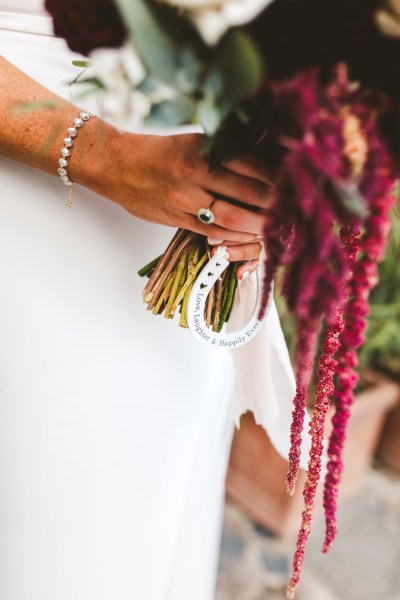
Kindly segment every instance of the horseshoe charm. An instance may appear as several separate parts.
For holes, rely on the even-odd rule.
[[[207,326],[204,318],[204,314],[206,301],[212,287],[229,265],[229,261],[223,256],[227,248],[220,246],[215,254],[204,267],[196,280],[189,298],[188,305],[187,316],[189,329],[196,339],[202,343],[213,348],[222,349],[229,349],[237,348],[247,343],[257,334],[260,329],[262,321],[258,317],[260,306],[260,289],[258,276],[257,272],[257,300],[248,321],[239,331],[231,332],[215,332]],[[266,309],[263,319],[267,316],[270,304]]]

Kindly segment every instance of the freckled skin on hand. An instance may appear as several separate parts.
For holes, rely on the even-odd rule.
[[[89,119],[79,133],[68,160],[68,175],[73,183],[78,183],[109,199],[140,219],[174,227],[179,227],[222,240],[231,247],[232,260],[247,260],[253,263],[247,268],[254,269],[260,252],[259,237],[262,231],[263,215],[253,209],[263,207],[269,194],[269,182],[265,175],[264,165],[258,164],[254,157],[238,158],[221,168],[210,171],[207,161],[199,152],[204,139],[199,133],[171,136],[141,135],[120,131],[100,119]],[[0,94],[0,154],[58,177],[58,164],[67,130],[82,110],[59,97],[35,81],[0,56],[0,89],[7,92]],[[216,223],[209,225],[200,222],[197,216],[199,209],[210,206],[214,198],[213,194],[227,198],[217,200],[213,209],[216,214]],[[238,201],[230,205],[229,198],[234,198]]]

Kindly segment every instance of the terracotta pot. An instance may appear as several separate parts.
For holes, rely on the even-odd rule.
[[[384,425],[378,447],[377,456],[383,463],[396,471],[400,474],[400,385],[398,391],[398,402],[395,408],[388,413]]]
[[[262,428],[255,424],[252,414],[247,412],[241,419],[241,429],[235,432],[231,453],[227,479],[227,496],[238,504],[256,522],[278,535],[286,537],[297,534],[303,506],[302,491],[305,479],[305,471],[300,473],[296,494],[290,498],[285,489],[285,480],[288,464],[276,451]],[[371,389],[358,395],[352,410],[344,456],[344,469],[340,493],[341,500],[354,494],[359,490],[365,473],[371,462],[376,449],[386,413],[392,408],[398,397],[398,387],[391,382],[382,381]],[[317,492],[316,515],[322,510],[322,484]]]

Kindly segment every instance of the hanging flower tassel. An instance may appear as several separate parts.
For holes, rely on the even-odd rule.
[[[322,348],[322,352],[319,360],[318,381],[315,404],[310,427],[311,443],[310,457],[308,468],[307,478],[303,492],[305,506],[302,515],[302,522],[297,541],[297,545],[293,561],[293,575],[288,587],[287,598],[294,598],[294,594],[299,582],[304,558],[306,544],[311,530],[311,525],[314,506],[314,502],[321,471],[321,462],[324,444],[323,443],[325,431],[326,416],[330,405],[329,399],[334,389],[334,377],[338,362],[333,358],[339,347],[339,336],[343,329],[344,324],[339,310],[331,325],[327,327],[326,333]]]
[[[353,275],[349,285],[351,295],[344,314],[345,326],[342,336],[342,343],[338,358],[339,364],[335,397],[335,413],[332,420],[333,428],[329,441],[328,452],[329,459],[324,491],[324,505],[326,520],[326,532],[323,547],[324,554],[330,550],[337,533],[337,517],[336,519],[338,490],[343,469],[343,451],[351,406],[354,400],[354,390],[359,378],[353,369],[358,365],[357,349],[363,344],[369,309],[368,300],[370,291],[378,283],[378,261],[382,260],[390,225],[389,213],[394,204],[394,198],[391,190],[392,182],[388,174],[389,170],[378,166],[375,170],[377,181],[369,177],[365,184],[371,193],[378,193],[377,197],[371,199],[371,215],[367,221],[361,244],[362,257],[355,263]],[[378,165],[382,165],[382,157],[385,157],[385,150],[381,146]]]
[[[294,404],[287,481],[288,494],[294,494],[299,468],[302,436],[306,407],[307,391],[315,362],[316,344],[321,322],[331,322],[342,299],[341,291],[348,276],[348,265],[337,230],[337,224],[350,225],[357,217],[344,205],[344,192],[332,182],[343,182],[343,188],[355,179],[353,164],[358,159],[360,169],[363,165],[363,153],[355,153],[353,147],[346,148],[351,158],[344,153],[344,131],[349,117],[343,107],[348,105],[352,93],[346,70],[339,66],[329,86],[321,85],[317,71],[304,72],[277,88],[277,104],[282,110],[282,122],[292,124],[293,129],[281,137],[281,143],[287,150],[276,177],[273,204],[268,213],[265,230],[265,246],[270,260],[264,283],[264,306],[268,299],[271,281],[280,266],[285,267],[281,290],[290,311],[297,319],[296,364],[296,393]],[[354,139],[354,130],[349,135]]]
[[[393,202],[386,196],[393,170],[377,132],[376,111],[369,98],[358,91],[350,82],[345,68],[339,64],[329,85],[322,84],[315,70],[299,74],[276,89],[277,105],[281,111],[280,126],[288,122],[290,129],[280,139],[286,153],[277,172],[273,205],[268,214],[265,232],[265,246],[270,259],[270,267],[265,276],[264,301],[269,298],[271,278],[284,266],[281,290],[289,309],[297,321],[296,358],[296,394],[294,402],[287,489],[291,495],[294,491],[300,463],[302,432],[305,418],[307,390],[312,372],[317,338],[321,323],[326,323],[326,336],[319,364],[316,401],[310,430],[312,444],[304,493],[305,506],[294,559],[294,573],[288,588],[288,597],[292,598],[299,582],[306,544],[310,531],[316,491],[320,477],[325,421],[331,395],[337,403],[328,452],[328,473],[324,493],[328,545],[333,540],[336,529],[336,499],[342,464],[342,452],[352,395],[357,379],[354,369],[357,363],[356,349],[362,344],[369,290],[376,281],[377,263],[383,251],[387,232],[388,214]],[[361,259],[356,261],[362,227],[364,232]],[[333,394],[333,384],[336,374],[339,390]]]
[[[295,486],[300,466],[302,434],[306,410],[307,392],[312,373],[316,347],[318,323],[314,321],[310,322],[306,321],[298,324],[298,345],[296,354],[297,376],[295,397],[293,401],[294,408],[292,414],[291,432],[290,437],[291,445],[289,455],[289,468],[286,479],[286,489],[289,494],[293,495],[295,491]]]
[[[345,431],[349,415],[349,408],[352,401],[352,391],[358,379],[353,369],[357,366],[357,356],[354,350],[345,346],[340,346],[337,357],[337,388],[334,395],[336,410],[332,420],[333,428],[330,438],[328,452],[329,460],[324,492],[324,506],[326,511],[327,527],[327,535],[332,536],[332,542],[336,532],[336,512],[337,508],[336,499],[336,488],[339,483],[338,475],[342,465],[331,460],[335,456],[339,461],[345,438]],[[344,309],[344,316],[347,325],[347,315],[353,308],[353,296],[352,292],[356,257],[360,248],[360,232],[343,229],[341,233],[343,243],[349,262],[353,264],[353,272],[348,285],[348,299]],[[345,329],[344,325],[342,333],[342,344],[346,343],[343,337]],[[329,488],[329,500],[326,494]],[[343,364],[348,365],[344,370]],[[342,396],[338,398],[341,390]]]
[[[322,458],[327,414],[330,406],[330,398],[335,391],[334,380],[338,367],[338,361],[335,356],[340,347],[339,337],[344,330],[344,321],[342,316],[343,308],[347,300],[347,286],[344,284],[342,291],[342,301],[331,324],[327,326],[320,356],[317,377],[317,383],[316,398],[313,410],[310,428],[311,442],[310,456],[307,473],[307,479],[303,490],[304,508],[302,515],[302,522],[297,541],[296,549],[293,561],[293,574],[287,590],[287,598],[294,598],[295,591],[299,583],[304,560],[306,544],[311,531],[311,526],[314,508],[315,497],[321,473]],[[358,249],[358,229],[347,227],[342,229],[341,236],[345,255],[347,260],[349,278]]]

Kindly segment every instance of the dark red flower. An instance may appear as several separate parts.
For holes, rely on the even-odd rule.
[[[126,37],[126,30],[116,6],[112,0],[45,0],[45,6],[48,12],[52,15],[55,34],[64,38],[71,50],[86,55],[93,49],[101,47],[119,47]]]

